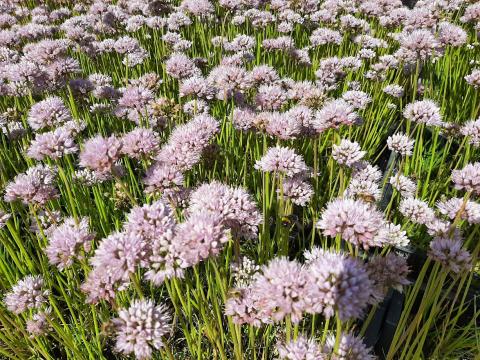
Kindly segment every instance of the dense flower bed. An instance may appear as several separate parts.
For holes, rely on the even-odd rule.
[[[479,353],[475,280],[479,252],[480,194],[480,3],[469,0],[419,1],[410,9],[399,0],[196,0],[168,1],[164,0],[24,1],[7,0],[0,2],[0,185],[4,193],[0,206],[0,357],[15,359],[287,359],[291,360],[472,359]],[[392,295],[401,300],[393,332],[381,347],[365,336]],[[422,261],[412,264],[412,252]],[[387,336],[380,326],[379,338]]]

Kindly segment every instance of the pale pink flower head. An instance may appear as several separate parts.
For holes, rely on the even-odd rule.
[[[149,194],[161,193],[167,190],[172,189],[178,188],[182,185],[184,181],[184,177],[182,172],[175,167],[164,163],[158,162],[147,169],[146,176],[144,177],[143,182],[146,186],[145,191],[148,195]]]
[[[279,110],[287,101],[287,95],[285,91],[281,86],[277,85],[261,85],[259,88],[255,99],[257,107],[264,110]]]
[[[46,157],[48,157],[55,160],[67,154],[73,154],[78,152],[78,147],[75,142],[71,130],[64,126],[45,133],[37,134],[35,138],[31,143],[27,151],[27,156],[37,160],[42,160]]]
[[[333,237],[340,235],[344,240],[349,242],[356,246],[367,249],[373,246],[380,246],[383,244],[376,244],[375,237],[382,226],[384,222],[382,214],[372,206],[360,200],[346,199],[336,199],[328,203],[316,227],[321,229],[324,235]]]
[[[33,105],[28,115],[27,121],[33,130],[39,130],[48,127],[54,127],[62,124],[72,119],[70,112],[66,107],[62,99],[53,95]]]
[[[232,317],[232,322],[239,325],[248,324],[259,328],[262,324],[269,324],[273,323],[270,317],[270,309],[266,306],[267,300],[263,299],[262,295],[252,289],[252,287],[248,287],[244,288],[236,288],[227,299],[225,305],[225,315]]]
[[[354,318],[360,318],[366,309],[373,293],[373,283],[369,278],[367,269],[363,262],[355,258],[350,257],[342,253],[329,252],[319,248],[315,248],[305,252],[307,271],[314,280],[313,284],[318,293],[318,300],[323,309],[322,312],[327,318],[332,317],[337,311],[342,321]]]
[[[182,53],[173,53],[170,57],[165,63],[165,67],[167,74],[177,79],[184,79],[189,78],[193,76],[200,76],[201,74],[200,70],[196,66],[193,60],[189,58],[189,57]]]
[[[287,177],[284,179],[282,184],[283,188],[283,196],[288,199],[294,204],[301,206],[306,206],[310,201],[314,195],[314,190],[311,184],[301,175],[298,175],[293,177]],[[280,191],[278,188],[277,190],[278,194]]]
[[[437,52],[438,52],[440,45],[438,41],[430,30],[424,29],[418,29],[411,31],[405,31],[401,33],[399,37],[400,49],[395,53],[396,57],[407,62],[414,62],[418,60],[426,60]]]
[[[302,127],[302,123],[300,122],[298,117],[294,117],[287,113],[272,112],[270,113],[263,113],[258,115],[265,119],[265,131],[269,134],[277,137],[280,139],[286,140],[295,138],[301,133]]]
[[[386,222],[381,228],[380,228],[374,240],[375,243],[382,244],[383,247],[388,245],[396,247],[405,247],[409,245],[410,241],[406,234],[406,231],[401,230],[401,226]]]
[[[419,100],[408,104],[405,108],[403,114],[406,119],[416,123],[429,125],[432,126],[439,126],[442,124],[442,120],[439,107],[434,101],[430,100]]]
[[[467,42],[468,38],[467,32],[459,26],[453,24],[446,21],[443,21],[438,24],[438,35],[440,42],[444,45],[448,45],[456,47],[464,45]]]
[[[331,128],[336,129],[343,125],[347,125],[347,126],[355,124],[359,119],[358,115],[355,111],[354,107],[343,99],[337,99],[326,102],[320,110],[316,112],[314,119],[312,121],[313,128],[319,133]]]
[[[54,169],[48,166],[38,164],[38,165],[28,168],[26,172],[18,175],[14,178],[15,179],[6,185],[4,200],[10,202],[17,200],[21,200],[25,204],[34,204],[43,205],[48,201],[58,196],[58,192],[55,185],[56,181],[56,173]]]
[[[124,227],[127,233],[134,234],[142,238],[147,245],[158,244],[164,246],[172,239],[175,230],[176,224],[172,208],[161,200],[157,200],[151,204],[146,204],[142,206],[135,206],[127,216],[127,219]]]
[[[417,184],[411,179],[410,178],[400,174],[396,174],[391,177],[389,181],[393,188],[398,191],[401,195],[401,196],[406,198],[413,197],[414,197],[417,190]]]
[[[95,234],[89,231],[88,218],[84,217],[77,221],[71,217],[66,219],[61,225],[55,227],[48,236],[49,243],[45,249],[46,254],[50,263],[62,270],[72,265],[75,259],[83,259],[82,250],[88,252],[91,247],[91,242],[93,239]]]
[[[470,253],[462,247],[462,241],[460,240],[446,238],[440,237],[436,237],[430,244],[430,248],[427,255],[433,260],[438,262],[448,270],[456,274],[470,270],[472,266],[472,262]]]
[[[321,311],[321,306],[316,288],[313,284],[313,280],[309,272],[301,264],[296,261],[290,261],[286,258],[275,258],[262,268],[262,274],[258,276],[252,286],[254,291],[260,297],[265,308],[274,322],[282,321],[286,316],[290,316],[293,323],[299,323],[305,312],[314,313]]]
[[[469,192],[473,192],[476,194],[480,194],[480,162],[476,162],[467,164],[464,168],[457,170],[453,170],[451,178],[454,183],[455,188],[459,190],[465,190]]]
[[[400,85],[394,84],[390,84],[386,86],[383,89],[384,92],[389,95],[396,98],[401,98],[404,94],[404,88]]]
[[[228,232],[223,225],[221,219],[208,212],[194,213],[189,216],[186,221],[178,225],[174,239],[172,240],[173,250],[178,263],[181,268],[193,267],[199,263],[206,260],[210,257],[217,256],[223,248],[224,244],[229,241],[229,236]]]
[[[230,229],[234,238],[243,238],[252,239],[256,238],[258,231],[258,227],[262,222],[262,216],[252,196],[243,187],[231,187],[214,180],[213,182],[203,184],[193,191],[190,197],[188,213],[194,213],[207,212],[213,214],[214,217],[221,219],[223,224]]]
[[[460,219],[464,219],[470,224],[475,224],[480,223],[480,205],[476,202],[468,200],[464,204],[464,199],[460,198],[453,198],[446,200],[441,200],[436,204],[437,208],[441,214],[446,215],[450,220],[454,220],[458,215]]]
[[[119,317],[111,320],[116,332],[116,340],[115,349],[119,352],[126,355],[134,354],[136,359],[143,360],[152,358],[153,351],[161,349],[165,345],[164,338],[171,330],[171,317],[165,305],[156,305],[151,299],[133,300],[129,308],[123,308],[119,310]]]
[[[351,333],[345,333],[341,335],[340,341],[340,345],[337,351],[334,353],[336,339],[334,335],[328,336],[323,350],[332,354],[330,358],[332,360],[375,360],[378,358],[372,353],[372,349],[367,347],[363,342],[362,338],[358,337]]]
[[[30,332],[30,337],[33,338],[37,336],[41,336],[46,334],[51,328],[49,321],[50,314],[51,312],[51,308],[48,308],[44,311],[40,311],[32,316],[32,318],[26,321],[26,329],[29,334]]]
[[[91,138],[84,143],[83,149],[80,154],[80,165],[95,171],[101,174],[108,174],[115,170],[115,164],[120,158],[122,154],[122,143],[115,135],[105,138],[100,135],[94,136],[96,137]]]
[[[150,157],[154,156],[159,149],[159,138],[157,134],[152,129],[146,128],[135,128],[135,129],[125,134],[121,139],[122,145],[121,152],[126,155],[132,158],[139,159]]]
[[[19,314],[29,309],[39,308],[43,305],[47,303],[50,292],[44,288],[44,278],[40,275],[28,275],[16,283],[12,288],[12,290],[5,295],[4,300],[7,309],[15,314]]]
[[[348,166],[346,167],[351,167],[358,162],[365,156],[366,152],[361,150],[360,145],[347,139],[342,139],[339,145],[333,145],[332,153],[332,157],[335,159],[338,164]]]
[[[114,274],[120,280],[129,281],[129,275],[135,271],[136,266],[145,260],[147,246],[141,237],[134,233],[118,232],[111,234],[102,240],[95,252],[94,256],[89,260],[94,269],[92,272],[102,272]]]
[[[342,97],[346,102],[352,106],[354,110],[364,110],[372,101],[372,100],[371,96],[364,92],[359,90],[349,90],[342,95]]]
[[[286,343],[279,343],[276,347],[279,354],[279,359],[284,360],[328,360],[328,354],[323,353],[320,345],[312,338],[308,338],[300,334],[296,339]]]
[[[250,79],[254,84],[265,85],[271,84],[278,80],[279,76],[276,70],[272,67],[268,65],[260,65],[252,68],[249,74]]]
[[[422,224],[426,224],[434,220],[435,216],[434,211],[429,207],[427,203],[419,199],[412,197],[408,197],[403,199],[400,203],[399,208],[400,213],[413,223]]]
[[[255,168],[264,172],[272,172],[285,174],[285,175],[290,177],[308,170],[308,169],[301,155],[296,154],[294,150],[286,147],[277,146],[267,150],[267,153],[259,160],[255,164]]]
[[[392,135],[387,138],[387,145],[390,150],[395,152],[403,156],[411,156],[414,145],[415,140],[410,139],[408,136],[402,133],[398,133],[393,135]]]
[[[390,288],[392,288],[398,291],[402,292],[404,286],[411,284],[407,277],[410,271],[407,262],[406,258],[403,257],[392,252],[391,252],[384,256],[378,255],[371,258],[367,265],[370,279],[374,282],[374,292],[372,302],[381,302]]]
[[[472,86],[476,89],[480,89],[480,69],[473,69],[471,73],[465,76],[465,79],[468,84]]]

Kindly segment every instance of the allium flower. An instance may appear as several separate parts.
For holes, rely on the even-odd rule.
[[[282,173],[290,177],[308,170],[302,156],[295,153],[291,148],[277,146],[267,150],[267,152],[261,159],[256,161],[255,168],[264,172],[271,172]]]
[[[272,67],[268,65],[260,65],[253,67],[249,74],[251,81],[255,84],[264,85],[273,83],[279,79],[279,76],[276,70]]]
[[[234,127],[239,130],[246,131],[255,128],[255,121],[256,113],[249,108],[234,108],[232,116],[232,122]]]
[[[405,176],[400,174],[395,174],[397,175],[393,175],[390,179],[390,183],[394,189],[398,191],[401,195],[402,197],[409,198],[414,196],[417,190],[417,186],[415,182],[409,178]]]
[[[240,187],[233,188],[216,181],[202,185],[192,192],[190,199],[190,205],[186,212],[193,213],[208,212],[221,219],[225,226],[231,230],[234,238],[241,237],[252,239],[256,238],[258,230],[258,226],[262,223],[262,216],[258,209],[256,204],[251,195],[244,189]]]
[[[402,292],[403,287],[409,285],[410,282],[407,277],[410,271],[406,259],[391,252],[384,256],[378,255],[371,258],[367,265],[370,279],[374,282],[374,302],[381,302],[390,288],[396,289],[398,291]]]
[[[430,244],[430,248],[427,255],[433,260],[438,262],[448,270],[456,274],[470,270],[472,266],[470,253],[466,250],[462,248],[462,244],[461,240],[452,239],[437,237]]]
[[[250,287],[242,288],[235,289],[227,299],[225,305],[225,315],[232,317],[232,322],[239,325],[243,324],[247,324],[259,327],[263,324],[271,324],[272,322],[269,311],[272,311],[266,306],[268,299],[263,299],[262,295],[255,291]]]
[[[471,120],[464,123],[460,128],[460,133],[464,135],[469,137],[469,143],[475,146],[476,147],[480,146],[480,117],[476,120]],[[480,70],[479,72],[479,77],[480,75]],[[480,86],[480,81],[479,84]]]
[[[33,232],[38,235],[43,235],[48,237],[57,226],[62,220],[62,216],[61,212],[56,210],[48,211],[40,210],[34,215],[30,215],[30,222],[29,231]]]
[[[472,86],[476,89],[479,89],[480,87],[480,69],[474,69],[470,74],[465,76],[465,79],[468,84]]]
[[[480,5],[476,2],[467,6],[462,17],[460,17],[460,21],[464,23],[473,22],[478,22],[478,20],[480,16]]]
[[[159,251],[159,247],[166,248],[173,237],[176,225],[176,222],[171,207],[160,200],[158,200],[151,204],[146,204],[142,206],[137,206],[132,209],[128,215],[125,225],[125,229],[127,233],[133,234],[141,238],[145,243],[147,247],[154,248]]]
[[[335,199],[329,203],[323,212],[321,218],[315,226],[322,230],[324,235],[334,237],[339,235],[345,240],[357,246],[367,249],[372,246],[376,246],[383,245],[375,243],[375,237],[384,222],[382,214],[370,205],[362,201],[349,199]]]
[[[146,245],[141,237],[134,233],[119,232],[111,234],[102,240],[99,245],[90,261],[95,270],[115,273],[121,278],[128,281],[129,274],[134,272],[137,265],[144,260],[146,251]]]
[[[193,76],[186,79],[180,83],[179,90],[179,95],[183,97],[184,96],[195,96],[200,98],[204,98],[210,100],[215,97],[216,89],[204,78],[200,76]]]
[[[473,191],[474,193],[479,194],[480,192],[480,162],[473,163],[469,163],[463,168],[459,170],[453,170],[451,178],[455,185],[455,188],[459,190]]]
[[[167,74],[177,79],[184,79],[189,78],[193,76],[201,76],[200,70],[196,66],[192,59],[182,53],[173,53],[170,57],[165,63],[165,69]]]
[[[302,129],[302,125],[298,118],[290,116],[286,113],[271,112],[273,113],[262,113],[257,116],[264,118],[265,126],[265,131],[269,134],[277,137],[280,139],[286,140],[294,138],[300,134]]]
[[[256,103],[259,108],[267,110],[279,110],[287,101],[287,97],[285,91],[281,86],[277,85],[261,85],[258,90],[256,97]]]
[[[400,202],[399,209],[400,213],[413,223],[422,224],[426,224],[434,219],[435,217],[434,211],[429,207],[427,203],[423,201],[413,197],[405,198]]]
[[[284,344],[277,344],[277,350],[279,354],[279,359],[284,360],[328,360],[328,355],[322,352],[320,345],[312,338],[307,338],[301,335],[299,335],[296,339]]]
[[[347,197],[356,198],[362,200],[366,202],[372,202],[380,200],[381,196],[381,190],[378,183],[353,177],[350,181],[349,185],[345,190],[345,196]]]
[[[71,115],[69,110],[65,106],[61,98],[54,96],[46,98],[46,99],[35,104],[31,107],[27,121],[34,131],[48,127],[54,127],[62,124],[70,120],[71,120]]]
[[[74,218],[70,217],[70,218],[65,219],[64,223],[56,227],[49,233],[48,238],[49,242],[45,250],[45,252],[49,260],[49,263],[55,265],[61,270],[71,266],[76,258],[83,258],[80,252],[82,248],[87,253],[91,247],[91,241],[94,237],[94,233],[90,232],[88,224],[88,218],[84,217],[77,222]]]
[[[145,177],[142,182],[146,185],[145,191],[147,194],[160,193],[168,189],[180,187],[184,181],[183,173],[177,169],[173,166],[167,164],[161,163],[156,163],[148,169]]]
[[[187,123],[176,127],[171,134],[167,144],[161,150],[156,159],[160,162],[174,167],[180,171],[185,171],[191,169],[194,165],[200,161],[201,154],[204,149],[212,138],[219,130],[219,122],[207,114],[199,114]]]
[[[360,146],[357,142],[352,142],[346,139],[342,139],[339,145],[333,145],[332,153],[332,157],[336,160],[338,164],[343,165],[350,167],[361,160],[367,152],[361,150]]]
[[[387,145],[390,150],[395,152],[403,156],[411,156],[414,145],[415,140],[411,140],[408,136],[402,133],[397,133],[387,138]]]
[[[373,166],[366,161],[361,161],[356,163],[353,169],[352,173],[352,177],[356,179],[368,182],[372,182],[377,183],[382,177],[382,173],[377,166]]]
[[[469,200],[465,202],[463,198],[453,198],[446,200],[442,200],[437,203],[437,208],[441,214],[446,215],[449,219],[454,220],[458,215],[460,219],[466,220],[470,224],[475,224],[480,223],[480,204]]]
[[[189,115],[194,116],[200,114],[207,114],[210,110],[210,108],[207,102],[201,99],[196,99],[188,101],[184,104],[183,108],[183,112]]]
[[[355,258],[339,253],[328,252],[318,248],[314,248],[311,252],[306,252],[305,257],[309,260],[307,264],[307,271],[314,279],[314,283],[319,293],[318,301],[323,308],[323,314],[327,317],[332,317],[336,310],[342,321],[354,318],[360,318],[368,305],[374,289],[372,281],[369,278],[367,269],[364,263]]]
[[[287,177],[283,179],[282,188],[283,196],[288,199],[293,203],[300,206],[305,206],[309,203],[312,198],[314,194],[314,190],[311,184],[306,181],[302,176],[296,176],[292,177]],[[278,193],[281,190],[277,190]]]
[[[124,308],[119,311],[119,317],[111,320],[116,330],[116,342],[115,349],[123,354],[128,355],[133,353],[138,360],[151,359],[153,350],[158,350],[165,345],[164,338],[171,330],[171,317],[165,305],[156,305],[153,301],[149,300],[134,300],[128,309]]]
[[[340,45],[342,41],[343,37],[341,33],[335,30],[327,28],[316,28],[312,33],[310,37],[310,41],[312,46],[318,46],[322,45],[331,44]]]
[[[155,155],[155,154],[159,149],[159,138],[157,134],[151,129],[145,128],[135,128],[135,129],[124,135],[121,139],[122,146],[121,151],[124,154],[132,158],[139,159]]]
[[[231,269],[231,274],[234,280],[234,285],[238,288],[244,289],[251,285],[254,279],[256,274],[259,272],[260,268],[255,262],[247,257],[242,257],[239,263],[233,262],[230,267]]]
[[[383,90],[385,93],[396,98],[400,98],[402,97],[404,93],[404,89],[402,86],[395,84],[391,84],[386,86],[385,86]]]
[[[33,315],[32,318],[26,321],[26,329],[32,338],[33,337],[40,336],[46,334],[51,328],[48,318],[50,317],[51,308],[49,308],[45,311],[41,311]]]
[[[302,319],[304,312],[313,313],[321,311],[321,304],[319,304],[318,293],[312,282],[313,280],[309,272],[296,261],[290,261],[285,258],[275,258],[262,268],[262,274],[258,276],[256,280],[252,285],[253,291],[259,294],[265,307],[270,315],[273,321],[277,322],[282,320],[287,316],[291,317],[292,322],[297,323]]]
[[[360,110],[362,110],[366,108],[368,104],[369,104],[373,101],[372,100],[371,96],[366,93],[362,91],[356,90],[349,90],[342,95],[342,98],[348,103],[356,110],[362,109]]]
[[[39,164],[35,166],[28,168],[26,172],[18,175],[6,186],[4,200],[10,202],[20,199],[25,204],[36,204],[43,205],[48,201],[58,196],[58,192],[55,186],[55,179],[56,175],[54,170],[47,166]]]
[[[29,309],[39,308],[46,303],[50,292],[44,289],[44,281],[41,275],[29,275],[20,280],[13,286],[11,291],[5,295],[4,302],[8,310],[16,314],[19,314]]]
[[[37,160],[42,160],[46,157],[50,157],[52,159],[57,159],[66,154],[72,154],[78,152],[78,146],[76,145],[72,136],[72,132],[68,127],[63,126],[52,131],[40,134],[37,134],[27,151],[27,156]]]
[[[173,249],[178,263],[181,268],[185,268],[192,267],[209,258],[218,255],[222,249],[224,244],[229,241],[228,233],[222,224],[221,219],[208,212],[192,213],[185,222],[178,225],[176,232],[175,237],[172,241]]]
[[[375,243],[380,244],[384,246],[388,245],[396,247],[404,247],[408,246],[410,241],[406,234],[406,231],[401,230],[401,225],[396,225],[392,223],[385,223],[379,230],[374,240]]]
[[[115,163],[121,156],[122,146],[122,142],[113,135],[107,138],[102,137],[101,135],[94,136],[96,137],[91,138],[84,143],[83,149],[80,154],[80,165],[91,169],[101,174],[106,174],[110,173],[114,170]]]
[[[343,99],[337,99],[326,102],[320,110],[316,112],[314,119],[312,121],[312,125],[315,130],[320,133],[330,128],[337,129],[341,125],[352,125],[357,122],[359,118],[353,107]]]
[[[213,84],[218,90],[217,97],[220,99],[226,99],[233,95],[234,91],[244,91],[248,89],[253,85],[249,75],[245,69],[241,67],[230,65],[221,65],[212,69],[207,78],[208,81]]]
[[[405,108],[403,114],[406,119],[420,124],[425,124],[431,126],[438,126],[442,124],[442,118],[441,120],[440,110],[436,103],[431,100],[420,100],[408,104]]]
[[[421,60],[425,60],[434,55],[439,48],[439,43],[431,31],[424,29],[418,29],[411,31],[405,31],[401,33],[398,40],[400,43],[400,49],[396,52],[396,56],[400,59],[410,62],[414,62],[418,59]]]
[[[4,228],[6,225],[8,221],[11,217],[11,214],[4,212],[6,211],[0,210],[0,229]]]
[[[461,46],[467,42],[468,36],[466,31],[462,28],[446,21],[443,21],[438,24],[438,35],[440,42],[444,45],[448,45],[457,47]]]
[[[372,354],[372,350],[366,346],[363,342],[361,338],[356,336],[351,333],[341,334],[340,344],[338,349],[336,353],[333,353],[336,341],[335,336],[331,336],[327,337],[326,343],[323,350],[327,352],[331,352],[332,354],[331,360],[374,360],[377,358]]]
[[[169,30],[175,31],[180,30],[181,27],[190,25],[192,21],[190,19],[184,12],[178,11],[170,14],[167,20],[167,25]]]

